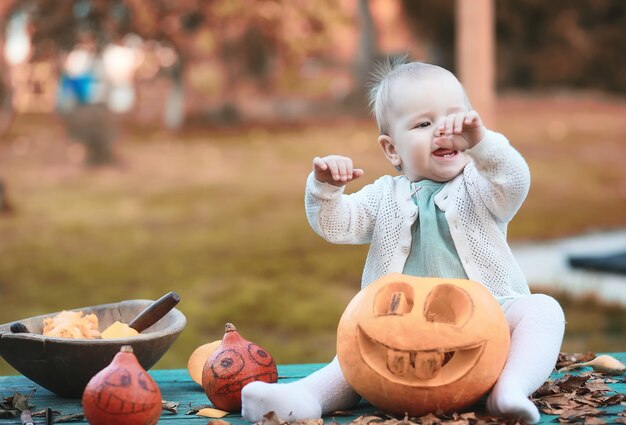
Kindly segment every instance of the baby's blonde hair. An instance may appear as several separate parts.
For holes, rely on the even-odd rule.
[[[388,134],[389,126],[389,107],[391,102],[390,95],[392,84],[394,81],[404,76],[417,76],[426,72],[440,72],[451,73],[447,70],[439,66],[420,62],[410,62],[407,54],[402,56],[390,57],[378,63],[375,67],[372,73],[369,95],[369,103],[379,128],[380,134]],[[467,110],[472,109],[467,96],[463,87],[463,92],[465,97]]]

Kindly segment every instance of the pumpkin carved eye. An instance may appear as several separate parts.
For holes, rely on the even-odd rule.
[[[473,304],[469,295],[462,289],[456,286],[449,284],[442,284],[435,287],[429,294],[425,303],[424,312],[424,316],[427,321],[447,324],[458,327],[463,326],[469,319],[473,310]]]
[[[401,315],[410,313],[413,308],[414,302],[414,297],[413,288],[408,284],[404,282],[396,282],[383,287],[377,295],[374,304],[374,312],[376,316]]]

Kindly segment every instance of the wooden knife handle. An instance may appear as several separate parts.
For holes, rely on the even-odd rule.
[[[167,314],[170,310],[176,306],[180,300],[179,295],[174,292],[169,292],[151,304],[136,317],[128,326],[136,330],[140,333],[154,324]]]
[[[15,322],[10,325],[10,331],[13,333],[29,333],[28,329],[23,323],[19,322]]]

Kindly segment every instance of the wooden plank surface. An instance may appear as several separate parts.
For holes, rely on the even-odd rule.
[[[201,387],[193,382],[184,368],[174,370],[155,370],[149,372],[157,382],[161,390],[163,399],[180,403],[177,414],[164,411],[159,422],[165,424],[190,423],[205,424],[210,420],[207,418],[184,414],[193,406],[208,404],[208,400]],[[65,415],[83,411],[79,400],[61,398],[40,387],[22,376],[5,376],[0,378],[0,395],[4,397],[10,396],[17,392],[24,394],[36,389],[35,393],[30,402],[34,407],[33,411],[43,410],[49,407]],[[306,376],[325,365],[322,364],[302,364],[298,365],[278,365],[279,382],[286,383]],[[326,417],[325,422],[337,422],[341,424],[349,422],[362,415],[374,413],[377,409],[363,402],[351,411],[351,416]],[[609,384],[616,393],[626,393],[626,377],[622,376],[617,379],[621,382]],[[233,414],[222,418],[233,424],[250,424],[241,419],[240,415]],[[601,408],[613,414],[626,410],[626,405],[616,405]],[[19,417],[10,419],[0,419],[0,425],[9,424],[20,424]],[[540,423],[555,423],[556,416],[543,415]],[[626,353],[611,353],[615,357],[626,363]],[[43,424],[43,418],[35,418],[35,423]],[[86,421],[72,421],[73,424],[86,424]],[[552,379],[562,376],[562,374],[553,374]]]
[[[192,381],[186,369],[178,369],[174,370],[153,370],[149,372],[159,386],[164,400],[179,402],[178,415],[164,411],[159,422],[167,424],[188,423],[204,424],[208,422],[207,418],[184,414],[193,406],[209,404],[208,399],[201,387]],[[59,397],[22,376],[2,376],[0,380],[0,396],[5,397],[11,396],[16,392],[26,394],[36,389],[35,393],[30,400],[30,404],[34,406],[33,411],[43,410],[49,407],[66,415],[81,412],[82,407],[79,399],[66,399]],[[304,364],[300,365],[278,365],[279,382],[289,382],[306,376],[325,365],[323,364]],[[229,415],[223,418],[233,424],[248,424],[250,423],[241,419],[240,415]],[[20,424],[19,418],[0,419],[0,424]],[[71,424],[87,424],[87,421],[72,421]],[[43,423],[43,418],[35,418],[36,423]]]

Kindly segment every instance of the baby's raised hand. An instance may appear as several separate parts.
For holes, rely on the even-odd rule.
[[[485,133],[485,128],[478,113],[474,110],[467,112],[462,112],[454,113],[440,119],[435,128],[435,144],[441,147],[461,151],[472,148],[481,141]]]
[[[349,182],[362,176],[364,172],[363,169],[353,168],[353,163],[351,159],[347,157],[336,155],[331,155],[321,158],[316,156],[313,160],[313,169],[315,179],[321,182],[328,183],[338,186],[342,186]]]

